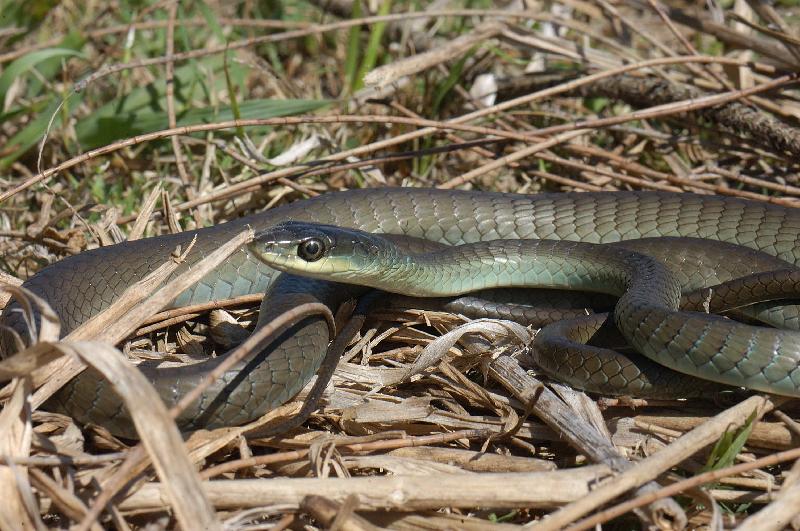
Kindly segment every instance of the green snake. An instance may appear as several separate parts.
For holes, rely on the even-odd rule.
[[[800,210],[724,197],[652,192],[573,193],[528,195],[401,188],[384,188],[326,194],[208,228],[124,243],[81,253],[47,267],[26,281],[23,286],[47,300],[61,319],[64,334],[110,305],[125,289],[167,260],[178,245],[185,247],[196,235],[197,241],[185,264],[175,274],[180,274],[249,224],[259,233],[287,220],[323,223],[375,233],[399,234],[453,245],[499,239],[540,239],[605,243],[642,238],[690,237],[727,242],[758,251],[757,256],[767,256],[760,270],[780,269],[769,260],[795,266],[800,260]],[[176,420],[182,430],[240,424],[260,416],[295,395],[316,372],[329,340],[328,324],[321,318],[309,318],[286,332],[270,348],[228,371]],[[735,366],[742,357],[758,359],[729,380],[734,386],[755,383],[759,389],[785,394],[797,393],[797,340],[792,332],[748,328],[753,334],[743,338],[738,329],[731,331],[741,350],[725,349],[723,337],[702,332],[709,321],[686,325],[669,318],[674,344],[685,347],[683,354],[671,348],[672,366],[691,365],[694,353],[721,357],[719,367]],[[288,306],[311,297],[332,305],[350,295],[330,287],[310,295],[299,280],[275,284],[276,272],[264,264],[251,247],[243,248],[175,301],[175,307],[272,289],[259,321],[268,320]],[[47,406],[70,413],[78,422],[96,422],[121,435],[130,435],[130,420],[108,382],[87,370],[64,387]],[[220,361],[220,357],[179,368],[141,367],[168,406],[174,404]],[[709,279],[711,285],[759,270],[758,262],[747,255],[738,268],[719,268],[720,277]],[[15,302],[5,309],[2,324],[25,337],[25,325]],[[710,328],[729,330],[721,318]],[[674,289],[665,295],[670,306],[675,296]],[[713,345],[723,349],[723,353],[706,352]],[[618,323],[634,315],[615,315]],[[749,374],[750,367],[761,367],[759,374]],[[700,337],[702,346],[694,349],[692,342]]]
[[[679,311],[683,285],[676,274],[654,258],[616,246],[567,241],[526,239],[496,240],[461,245],[421,254],[405,252],[382,235],[327,225],[298,222],[286,222],[258,234],[252,248],[266,264],[278,270],[324,280],[362,285],[390,292],[422,297],[454,296],[499,287],[539,287],[601,292],[619,297],[614,309],[614,322],[627,341],[649,359],[684,374],[729,385],[800,397],[800,333],[746,325],[708,313]]]

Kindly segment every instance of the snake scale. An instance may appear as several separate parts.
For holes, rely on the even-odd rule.
[[[800,210],[726,197],[656,192],[610,192],[521,195],[498,193],[402,188],[384,188],[330,193],[204,229],[134,241],[84,252],[48,266],[25,282],[24,286],[49,302],[62,321],[62,333],[66,333],[106,307],[129,286],[166,261],[177,246],[185,246],[197,235],[197,241],[185,264],[175,274],[180,274],[248,224],[260,232],[286,220],[317,222],[373,232],[407,235],[453,245],[497,239],[542,239],[605,243],[642,238],[689,237],[728,242],[765,253],[795,266],[800,260]],[[252,420],[296,394],[316,371],[329,340],[327,322],[311,317],[284,333],[271,348],[231,369],[176,421],[182,430],[240,424]],[[130,435],[130,422],[111,386],[92,371],[83,372],[52,398],[48,406],[68,412],[80,422],[96,422],[121,435]],[[277,275],[245,247],[175,301],[175,306],[202,302],[267,290]],[[168,406],[174,404],[221,360],[215,359],[178,368],[142,368]],[[4,311],[2,324],[19,331],[25,330],[14,302]],[[279,305],[261,307],[277,314],[293,300],[290,293]],[[341,298],[340,293],[320,293],[319,299],[331,305]],[[790,381],[798,371],[788,368]]]

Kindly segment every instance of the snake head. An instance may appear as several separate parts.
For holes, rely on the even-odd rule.
[[[384,253],[392,247],[380,236],[356,230],[321,224],[295,221],[286,221],[258,233],[248,246],[260,260],[277,270],[317,278],[362,284],[364,275],[375,269]]]

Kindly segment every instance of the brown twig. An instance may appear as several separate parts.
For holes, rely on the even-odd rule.
[[[647,504],[664,497],[676,495],[680,493],[726,477],[740,474],[753,470],[774,465],[791,460],[800,458],[800,447],[773,454],[757,459],[753,461],[703,473],[672,484],[654,492],[646,494],[597,513],[591,517],[576,522],[567,528],[571,531],[580,531],[593,528],[620,516],[636,508]]]
[[[413,447],[441,444],[458,440],[481,439],[492,435],[492,431],[480,429],[476,430],[460,430],[455,432],[422,436],[405,437],[397,439],[384,440],[368,443],[345,443],[336,446],[342,451],[357,453]],[[245,468],[297,460],[305,458],[310,450],[298,450],[289,452],[283,452],[231,461],[201,471],[201,477],[208,479],[226,473],[233,472]]]
[[[166,85],[165,96],[167,107],[168,124],[169,128],[175,128],[177,125],[174,95],[174,61],[171,59],[174,54],[174,39],[175,21],[179,2],[176,0],[169,3],[168,12],[168,20],[166,36],[166,58],[167,56],[165,81]],[[181,182],[189,200],[193,199],[196,195],[184,163],[180,139],[177,135],[171,137],[172,148],[175,158],[175,162]],[[195,220],[199,227],[201,224],[201,220],[196,213]]]
[[[538,531],[547,531],[561,529],[597,507],[617,497],[645,480],[652,479],[693,454],[700,449],[714,442],[724,431],[743,424],[755,411],[757,420],[775,406],[764,396],[754,396],[719,414],[709,421],[687,433],[674,442],[657,453],[635,464],[630,468],[580,500],[572,503],[550,515],[547,519],[529,527]]]

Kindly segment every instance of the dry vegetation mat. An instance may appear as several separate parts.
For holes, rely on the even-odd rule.
[[[520,192],[648,190],[718,194],[793,207],[800,206],[800,9],[796,0],[715,2],[570,0],[511,2],[294,1],[0,2],[0,307],[21,294],[19,285],[46,265],[91,248],[210,225],[331,191],[387,185]],[[165,310],[175,296],[253,237],[246,231],[211,254],[189,274],[164,283],[190,249],[182,249],[106,310],[62,339],[58,319],[40,300],[30,300],[43,313],[36,346],[0,362],[4,385],[0,393],[0,529],[155,529],[482,529],[701,528],[780,529],[800,526],[800,411],[792,400],[753,394],[718,399],[650,400],[591,397],[541,377],[526,363],[532,328],[408,305],[330,314],[313,304],[298,307],[237,347],[240,358],[275,331],[309,315],[322,315],[347,334],[331,347],[341,353],[330,385],[324,381],[253,423],[179,436],[172,420],[191,398],[169,410],[127,357],[148,363],[189,363],[242,343],[262,297],[258,295]],[[39,407],[88,364],[105,376],[123,397],[141,441],[120,440],[100,426],[86,425]]]

